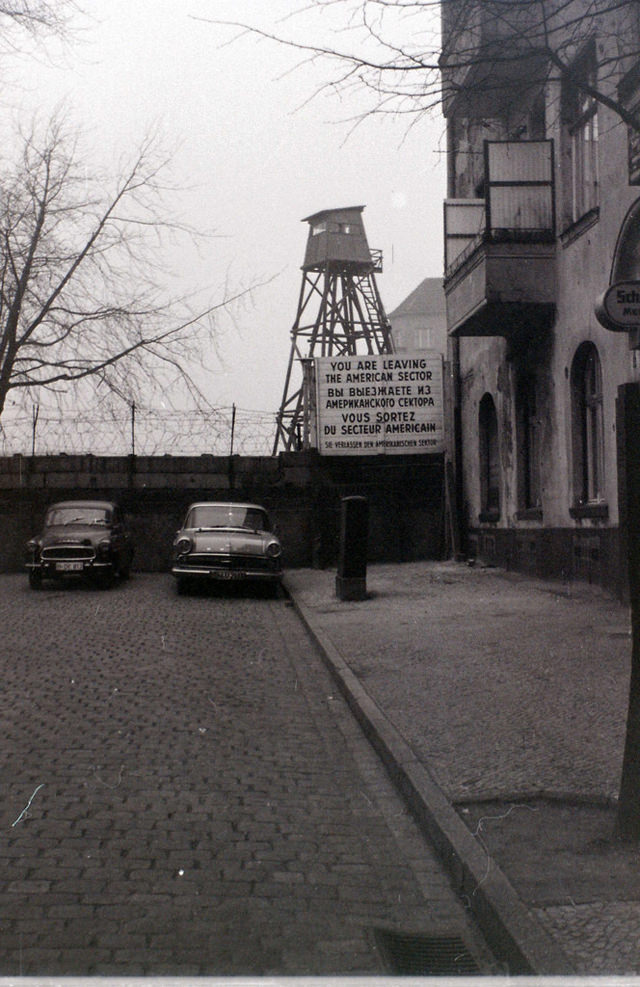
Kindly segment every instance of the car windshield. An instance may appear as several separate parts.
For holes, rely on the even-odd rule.
[[[256,531],[269,531],[269,523],[266,513],[262,509],[233,505],[201,505],[191,509],[186,520],[185,527],[190,528],[244,528]]]
[[[45,526],[54,526],[76,524],[88,524],[105,525],[110,523],[111,517],[111,512],[107,509],[99,507],[85,506],[67,506],[51,509],[46,515]]]

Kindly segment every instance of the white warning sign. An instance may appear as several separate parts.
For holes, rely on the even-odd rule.
[[[438,453],[444,451],[443,375],[441,354],[434,351],[420,351],[411,353],[324,357],[315,359],[318,449],[321,454],[338,455]]]

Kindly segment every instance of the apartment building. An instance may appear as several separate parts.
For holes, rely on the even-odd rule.
[[[448,144],[448,197],[445,203],[445,290],[450,357],[456,390],[456,434],[454,454],[460,524],[466,553],[542,577],[588,580],[624,593],[619,526],[616,404],[619,385],[640,380],[639,331],[604,319],[599,301],[612,283],[640,283],[640,128],[634,125],[635,108],[640,105],[639,4],[556,0],[535,3],[499,0],[442,0],[442,73]]]

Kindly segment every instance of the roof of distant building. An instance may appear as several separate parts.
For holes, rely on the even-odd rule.
[[[389,315],[390,319],[400,316],[429,314],[436,315],[445,315],[445,298],[442,278],[425,278]]]

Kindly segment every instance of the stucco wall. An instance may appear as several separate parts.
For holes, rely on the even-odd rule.
[[[556,310],[553,327],[525,347],[508,344],[498,336],[485,338],[462,337],[460,341],[460,375],[462,450],[461,469],[466,522],[470,538],[470,550],[495,561],[538,574],[591,579],[616,589],[620,582],[616,402],[619,385],[640,380],[640,351],[630,351],[628,335],[605,330],[597,320],[594,308],[598,296],[607,288],[616,244],[628,209],[640,197],[640,188],[629,185],[627,129],[614,112],[602,105],[598,107],[599,206],[571,225],[572,184],[568,134],[564,120],[557,111],[561,103],[559,81],[550,81],[546,88],[546,137],[554,140],[557,231],[555,260]],[[580,495],[575,452],[576,430],[572,420],[571,367],[580,345],[587,342],[596,346],[602,370],[603,488],[595,512],[576,513]],[[541,507],[538,517],[522,508],[516,428],[516,386],[519,372],[535,372],[537,383],[536,413],[540,452]],[[485,392],[492,396],[497,414],[500,457],[500,518],[493,524],[480,516],[479,406]],[[605,64],[616,32],[597,41],[597,56]],[[616,79],[605,74],[602,85],[615,87]]]

